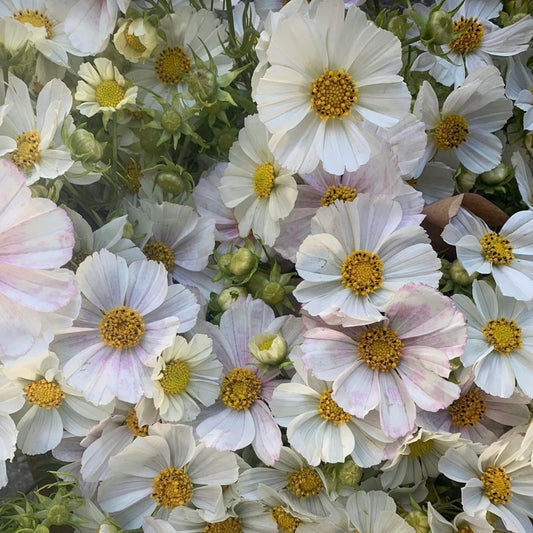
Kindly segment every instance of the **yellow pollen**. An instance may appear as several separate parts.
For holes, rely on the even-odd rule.
[[[343,70],[329,70],[324,67],[324,74],[316,79],[311,86],[311,106],[319,117],[323,120],[328,120],[331,118],[341,119],[349,114],[352,108],[357,101],[358,97],[358,90],[351,76]]]
[[[457,148],[466,141],[469,133],[468,124],[466,120],[463,116],[455,114],[450,114],[441,121],[436,127],[434,131],[434,141],[437,149],[443,151],[452,150]]]
[[[490,232],[482,236],[480,243],[481,247],[487,261],[493,264],[500,265],[509,266],[512,261],[515,257],[513,253],[513,248],[508,239],[505,238],[498,233],[494,232]]]
[[[248,410],[254,402],[260,398],[262,387],[260,379],[248,368],[233,368],[228,373],[223,376],[220,393],[220,399],[225,405],[235,410]]]
[[[483,26],[477,19],[472,17],[466,18],[463,16],[458,20],[454,20],[454,33],[460,33],[460,35],[449,43],[450,49],[459,54],[467,54],[478,48],[481,44],[484,34]]]
[[[57,408],[61,406],[65,396],[60,387],[54,382],[50,382],[43,378],[38,381],[34,381],[24,386],[24,389],[26,396],[28,402],[39,407],[48,409]]]
[[[402,355],[403,343],[394,330],[384,327],[377,326],[365,331],[361,336],[358,342],[358,353],[361,359],[373,370],[377,370],[384,372],[395,369]]]
[[[501,319],[490,320],[482,330],[482,332],[487,340],[493,347],[497,351],[506,355],[522,347],[521,327],[517,325],[514,320],[508,320],[504,318],[499,318]]]
[[[496,505],[504,505],[509,503],[511,496],[511,477],[506,472],[504,467],[487,466],[481,477],[481,480],[484,486],[484,492],[490,502]]]
[[[307,467],[301,467],[298,471],[287,473],[287,489],[298,497],[305,498],[315,496],[321,493],[324,488],[323,482],[318,474],[314,469]]]
[[[20,171],[25,171],[31,168],[40,158],[40,153],[39,146],[41,139],[39,132],[35,130],[28,130],[18,135],[15,139],[17,147],[10,155],[10,159],[17,167]]]
[[[466,526],[465,526],[458,529],[458,533],[474,533],[474,532],[470,527]]]
[[[125,419],[125,423],[128,428],[133,435],[139,437],[146,437],[148,434],[148,425],[140,426],[139,421],[135,409],[131,409],[128,413]]]
[[[346,412],[331,398],[332,391],[331,389],[323,392],[319,402],[318,411],[319,415],[324,419],[333,422],[335,425],[340,424],[344,424],[351,420],[352,416]]]
[[[411,187],[415,188],[418,182],[418,178],[413,178],[415,177],[408,179],[407,182]]]
[[[125,167],[125,172],[124,177],[128,188],[131,193],[136,193],[140,190],[141,186],[140,180],[142,179],[143,175],[142,168],[139,162],[134,159],[130,159],[130,160]]]
[[[430,440],[426,441],[419,440],[409,444],[409,451],[410,449],[409,457],[414,458],[418,458],[427,456],[434,448],[434,440]]]
[[[202,533],[241,533],[242,531],[241,522],[240,518],[230,517],[225,520],[220,522],[207,524],[204,528]]]
[[[462,428],[474,426],[485,417],[486,408],[487,406],[486,401],[480,391],[475,387],[461,396],[451,404],[448,408],[452,422],[454,426]]]
[[[13,18],[18,21],[22,23],[26,23],[30,24],[35,27],[44,27],[46,31],[46,35],[49,40],[52,36],[52,31],[54,24],[48,16],[38,10],[26,9],[20,9],[13,14]]]
[[[265,340],[258,346],[259,350],[263,351],[264,350],[269,350],[272,346],[273,342],[276,338],[276,335],[272,334],[271,334],[267,336],[266,340]]]
[[[275,175],[273,166],[269,163],[265,163],[258,165],[253,176],[253,180],[254,190],[258,198],[262,199],[269,197],[274,186]]]
[[[163,371],[163,375],[159,382],[162,388],[166,393],[171,395],[178,394],[185,390],[190,380],[190,370],[188,364],[180,360],[174,360],[167,364]]]
[[[104,343],[117,349],[130,348],[137,346],[145,332],[145,326],[143,318],[136,310],[123,306],[112,308],[111,310],[104,312],[99,325],[99,330],[101,338]]]
[[[142,53],[146,51],[146,47],[142,43],[139,38],[139,37],[133,34],[129,33],[129,29],[133,21],[129,20],[126,25],[124,33],[125,38],[128,45],[130,47],[137,52]]]
[[[105,80],[100,83],[96,89],[96,100],[99,105],[103,107],[109,107],[116,108],[124,98],[125,92],[122,86],[116,80]]]
[[[169,47],[161,52],[155,63],[155,71],[159,80],[166,85],[175,85],[182,80],[183,74],[186,74],[190,71],[192,64],[191,60],[183,49],[178,46]]]
[[[154,479],[152,485],[152,492],[151,497],[156,501],[158,505],[162,506],[166,509],[172,509],[176,507],[188,504],[191,500],[193,495],[193,484],[189,476],[185,473],[183,469],[170,466],[160,471]]]
[[[342,280],[341,281],[344,286],[352,289],[353,293],[359,296],[365,296],[374,292],[381,287],[384,280],[383,273],[383,263],[377,254],[372,253],[365,250],[359,250],[353,252],[347,257],[343,261],[341,269]]]
[[[270,513],[272,520],[276,522],[278,529],[281,533],[295,533],[296,530],[301,523],[301,519],[293,516],[281,507],[274,507],[270,509]]]
[[[321,206],[328,206],[334,203],[335,200],[339,200],[347,202],[352,202],[356,198],[357,194],[356,188],[349,187],[344,185],[330,185],[322,197],[320,202]]]
[[[68,264],[68,268],[75,272],[76,272],[81,263],[88,257],[93,253],[89,250],[83,249],[72,255],[72,260],[70,260]]]
[[[154,260],[160,263],[165,267],[168,272],[172,272],[174,268],[175,258],[174,251],[166,244],[161,241],[150,240],[143,248],[143,252],[148,259]]]

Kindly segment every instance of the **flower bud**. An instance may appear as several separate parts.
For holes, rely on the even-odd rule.
[[[427,40],[436,45],[442,45],[447,43],[452,39],[454,28],[452,14],[442,10],[437,10],[430,13],[427,26]]]
[[[231,260],[233,256],[231,253],[228,253],[217,256],[216,262],[221,272],[226,275],[231,275],[230,266]]]
[[[97,141],[92,133],[83,129],[77,129],[71,135],[68,142],[72,155],[77,159],[83,159],[96,162],[102,158],[103,152],[103,146]]]
[[[242,287],[229,287],[225,289],[219,294],[218,299],[218,303],[221,309],[225,311],[236,301],[239,296],[247,296],[247,291]]]
[[[387,25],[387,30],[392,33],[401,40],[405,38],[408,27],[405,17],[398,15],[394,15],[389,21]]]
[[[173,133],[178,132],[182,124],[182,120],[179,112],[172,108],[165,110],[161,117],[161,123],[163,130],[169,133]]]
[[[425,512],[418,510],[413,510],[404,517],[407,523],[413,527],[417,533],[429,533],[430,531],[427,515]]]
[[[490,171],[480,174],[479,179],[484,183],[488,185],[497,185],[503,183],[509,175],[509,169],[502,163],[501,163]]]
[[[338,475],[339,481],[343,486],[350,487],[354,488],[358,486],[363,474],[363,469],[355,463],[351,458],[347,458],[347,460],[340,467],[338,471]]]
[[[449,271],[450,277],[455,284],[462,286],[466,286],[470,285],[477,276],[477,273],[473,273],[472,275],[468,275],[467,271],[464,269],[458,260],[454,260],[451,265]]]
[[[122,234],[122,237],[126,239],[130,239],[131,240],[135,236],[135,232],[133,224],[128,221],[127,221],[124,226]]]
[[[141,146],[143,150],[149,153],[158,153],[159,149],[157,144],[160,138],[160,130],[150,127],[146,127],[141,130],[139,138]]]
[[[102,524],[96,532],[97,533],[120,533],[122,530],[111,524]]]
[[[261,299],[266,303],[270,305],[275,305],[280,304],[284,301],[285,297],[285,292],[284,288],[280,283],[276,282],[268,282],[263,288],[260,294]]]
[[[40,524],[36,526],[34,530],[34,533],[50,533],[50,531],[48,527],[44,525]]]
[[[232,274],[236,276],[243,276],[252,272],[256,268],[257,264],[257,257],[249,249],[245,248],[240,248],[232,257],[230,262],[229,269]]]
[[[195,100],[200,103],[212,103],[216,102],[217,91],[218,89],[216,75],[207,69],[201,68],[192,72],[191,75],[188,86],[189,91]]]
[[[48,512],[47,519],[50,523],[52,525],[58,526],[68,524],[71,514],[70,510],[64,505],[57,504],[52,506]]]
[[[456,177],[456,181],[457,187],[460,192],[467,192],[472,189],[476,181],[477,175],[463,168],[462,168],[460,172]]]
[[[162,171],[157,176],[157,182],[159,186],[163,191],[171,194],[177,196],[182,193],[187,189],[187,184],[186,180],[190,173],[183,172],[180,176],[178,173],[170,171]]]
[[[271,366],[276,366],[285,360],[288,349],[286,341],[282,335],[280,333],[276,334],[262,334],[258,335],[251,340],[249,344],[249,350],[251,355],[261,363]]]

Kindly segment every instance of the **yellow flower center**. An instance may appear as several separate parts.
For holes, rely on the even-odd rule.
[[[101,338],[104,343],[117,349],[130,348],[134,347],[138,345],[145,331],[145,326],[143,318],[136,310],[122,306],[113,308],[111,310],[104,312],[99,325],[99,330]]]
[[[450,48],[455,52],[461,54],[466,54],[478,48],[481,44],[484,33],[483,27],[477,18],[470,17],[468,18],[462,17],[458,20],[454,20],[454,33],[460,33],[460,35],[449,43]]]
[[[142,43],[139,38],[139,37],[133,34],[129,33],[129,29],[133,21],[129,20],[126,25],[124,33],[125,39],[129,47],[130,47],[138,53],[142,53],[146,51],[146,47]]]
[[[484,418],[487,406],[486,401],[480,392],[477,388],[472,388],[471,390],[461,396],[451,404],[448,408],[453,425],[461,428],[470,427],[475,425]]]
[[[15,140],[18,147],[10,154],[10,158],[20,171],[25,171],[31,168],[40,158],[40,153],[39,146],[41,139],[39,132],[35,130],[29,130],[18,135]]]
[[[148,259],[157,261],[162,264],[168,272],[172,271],[174,267],[175,255],[173,250],[166,244],[161,241],[150,240],[143,248],[143,252]]]
[[[414,458],[418,458],[427,456],[434,448],[434,440],[429,440],[425,441],[419,440],[409,444],[409,451],[410,449],[409,457]]]
[[[142,168],[139,162],[134,159],[130,159],[130,160],[124,168],[125,170],[124,178],[126,182],[127,187],[131,193],[137,193],[140,189],[141,185],[140,181],[143,176]]]
[[[277,336],[273,334],[265,334],[263,342],[260,343],[258,347],[261,351],[265,350],[269,350],[272,346],[273,343]]]
[[[116,80],[105,80],[100,83],[96,89],[96,100],[99,105],[103,107],[109,107],[116,108],[124,98],[125,92],[122,86]]]
[[[501,319],[490,320],[482,330],[482,332],[488,341],[493,347],[497,351],[506,355],[517,349],[521,348],[522,344],[521,329],[514,320],[508,320],[504,318],[499,318]]]
[[[281,533],[295,533],[296,530],[301,523],[301,519],[293,516],[281,507],[274,507],[270,509],[270,513],[272,520],[276,522],[278,529]]]
[[[383,273],[383,263],[378,255],[364,250],[353,251],[343,262],[341,269],[342,280],[341,281],[344,286],[352,289],[353,293],[359,296],[365,296],[375,291],[380,288],[384,280]]]
[[[357,189],[343,185],[331,185],[326,191],[322,197],[320,202],[321,206],[328,206],[334,203],[335,200],[339,200],[347,202],[352,202],[356,198],[357,194]]]
[[[258,165],[253,176],[253,180],[254,190],[258,198],[262,199],[269,197],[274,186],[275,175],[273,166],[269,163],[265,163]]]
[[[260,379],[248,368],[234,368],[224,375],[221,386],[220,397],[221,401],[227,406],[235,410],[248,410],[254,402],[260,398],[262,387]]]
[[[84,249],[82,249],[74,254],[68,264],[68,268],[75,272],[76,272],[78,268],[84,260],[92,254],[92,252],[88,250]]]
[[[34,381],[24,386],[24,389],[26,396],[28,402],[39,407],[48,409],[57,408],[61,406],[65,396],[60,387],[54,382],[50,382],[44,379],[38,381]]]
[[[343,70],[329,70],[325,67],[324,74],[316,79],[311,86],[311,106],[319,117],[323,120],[328,120],[331,118],[341,119],[349,114],[353,106],[357,102],[358,96],[358,90],[351,76]]]
[[[361,359],[373,370],[377,370],[384,372],[395,369],[402,355],[403,343],[394,330],[384,327],[377,326],[365,331],[361,336],[358,342],[358,353]]]
[[[163,371],[163,375],[159,382],[163,390],[168,394],[178,394],[185,390],[190,380],[190,370],[188,364],[180,360],[174,360],[167,364]]]
[[[38,10],[26,9],[20,9],[13,14],[13,18],[18,21],[22,23],[26,23],[30,24],[35,27],[44,27],[46,31],[46,35],[49,40],[52,36],[52,31],[54,24],[48,16]]]
[[[436,147],[440,150],[444,151],[456,149],[464,142],[465,142],[469,133],[468,124],[466,120],[462,115],[452,114],[444,118],[436,127],[434,131],[434,140]]]
[[[307,467],[301,467],[298,471],[287,473],[287,489],[298,497],[306,498],[318,495],[324,488],[323,482],[318,474],[314,469]]]
[[[241,519],[233,517],[230,517],[225,520],[220,522],[208,524],[203,528],[203,533],[242,533]]]
[[[407,182],[411,187],[415,188],[418,182],[418,178],[413,178],[415,177],[408,179]]]
[[[484,486],[484,492],[490,502],[496,505],[504,505],[510,502],[511,494],[511,477],[506,472],[505,468],[503,467],[488,466],[481,476],[481,480]]]
[[[140,426],[139,421],[135,409],[132,408],[128,413],[125,419],[125,423],[128,428],[133,435],[139,437],[146,437],[148,434],[148,425]]]
[[[509,266],[512,261],[515,257],[513,253],[513,248],[508,239],[505,238],[498,233],[494,232],[490,232],[482,236],[480,243],[481,247],[487,261],[493,264],[500,265]]]
[[[333,422],[334,425],[347,423],[353,416],[346,412],[331,398],[332,391],[331,389],[323,392],[322,396],[321,396],[318,408],[318,412],[323,419]]]
[[[178,46],[169,47],[161,52],[155,63],[155,71],[159,80],[166,85],[175,85],[182,80],[183,74],[186,74],[190,71],[192,64],[191,60],[182,48]]]
[[[474,533],[474,532],[470,527],[466,526],[465,526],[458,529],[458,533]]]
[[[160,471],[154,479],[152,485],[152,492],[151,497],[156,500],[157,504],[167,509],[172,509],[176,507],[188,504],[191,501],[193,493],[193,484],[189,476],[185,473],[183,469],[170,466]]]

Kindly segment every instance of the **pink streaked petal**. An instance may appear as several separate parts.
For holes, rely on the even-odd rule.
[[[439,349],[426,346],[406,345],[404,344],[402,351],[402,359],[410,358],[423,366],[427,370],[435,373],[441,376],[447,377],[450,372],[450,365],[449,358],[441,351]]]
[[[0,161],[0,170],[2,195],[0,198],[0,227],[2,226],[3,218],[5,212],[15,199],[18,196],[16,204],[18,207],[22,201],[31,197],[29,188],[25,188],[26,179],[24,175],[20,172],[14,164],[7,160],[4,159]]]
[[[252,446],[259,459],[269,466],[279,459],[280,451],[282,446],[281,433],[279,427],[274,420],[271,412],[264,402],[260,401],[256,401],[250,408],[250,412],[254,420],[256,432],[252,442]]]
[[[136,261],[129,266],[128,285],[125,297],[125,305],[130,308],[134,309],[144,316],[159,307],[165,299],[168,289],[168,284],[166,270],[162,264],[154,261]]]
[[[267,381],[262,381],[261,398],[267,402],[271,401],[274,390],[280,385],[287,382],[286,380],[276,379],[271,379]],[[276,375],[278,375],[278,371],[276,371]]]
[[[192,329],[191,334],[205,334],[211,338],[213,342],[213,351],[218,359],[223,365],[224,372],[227,372],[233,368],[242,366],[236,356],[231,346],[220,330],[219,327],[203,320],[199,320],[195,327]]]
[[[379,404],[380,398],[380,393],[378,377],[379,372],[370,369],[363,361],[348,369],[337,377],[333,383],[333,392],[332,397],[343,409],[356,416],[362,418]]]
[[[405,386],[397,373],[393,372],[379,372],[378,377],[380,389],[380,402],[379,406],[380,414],[380,419],[383,431],[387,435],[394,438],[399,438],[411,432],[415,426],[416,410],[415,405],[411,398]]]

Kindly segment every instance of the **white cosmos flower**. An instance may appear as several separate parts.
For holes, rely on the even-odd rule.
[[[477,516],[470,516],[466,513],[462,512],[456,515],[452,524],[448,521],[439,513],[435,510],[429,501],[427,505],[429,527],[432,533],[462,533],[470,531],[478,533],[493,533],[494,529],[485,518]]]
[[[511,157],[511,161],[515,172],[515,177],[523,202],[531,209],[533,209],[533,176],[531,170],[531,160],[528,155],[524,155],[518,151],[515,151]]]
[[[515,102],[515,106],[524,111],[523,124],[523,128],[529,131],[533,130],[533,96],[532,92],[533,86],[533,73],[527,68],[526,63],[532,53],[527,52],[522,54],[508,58],[508,66],[506,80],[506,96]]]
[[[291,172],[279,165],[268,147],[269,132],[256,115],[246,117],[244,127],[239,133],[239,139],[232,146],[229,156],[229,163],[220,182],[220,194],[225,206],[234,209],[234,214],[239,224],[240,237],[246,237],[251,232],[267,245],[272,246],[280,233],[280,221],[286,218],[293,208],[297,195],[296,182]]]
[[[502,227],[499,232],[492,231],[482,219],[472,214],[464,208],[460,208],[458,212],[444,229],[441,235],[444,241],[456,247],[458,260],[470,276],[475,272],[492,275],[497,286],[505,296],[509,296],[521,300],[531,300],[533,296],[533,211],[520,211],[511,216]]]
[[[403,225],[404,215],[400,204],[386,197],[360,193],[352,203],[336,201],[332,205],[320,208],[311,223],[311,235],[304,240],[297,254],[296,269],[303,279],[294,292],[296,299],[302,303],[302,308],[312,315],[318,315],[328,323],[349,326],[368,324],[382,319],[381,312],[398,289],[411,281],[424,283],[436,287],[441,276],[439,271],[440,263],[424,230],[416,225]]]
[[[512,103],[505,97],[503,80],[497,68],[490,65],[477,70],[466,78],[464,84],[450,93],[446,99],[440,111],[436,94],[430,83],[425,80],[417,96],[414,108],[415,115],[426,124],[428,132],[428,143],[424,156],[420,161],[414,175],[419,175],[428,161],[439,151],[451,152],[470,172],[479,173],[491,170],[501,162],[502,144],[499,138],[492,133],[502,128],[512,114]]]
[[[325,0],[318,5],[315,16],[311,18],[295,13],[282,19],[273,32],[266,54],[270,66],[259,81],[254,97],[258,105],[259,117],[272,134],[269,145],[279,164],[293,171],[308,173],[314,170],[321,160],[326,171],[336,174],[355,170],[370,158],[369,134],[360,127],[361,120],[365,119],[379,126],[393,126],[407,114],[411,98],[406,86],[397,74],[401,67],[400,41],[391,33],[378,28],[366,19],[365,15],[358,7],[350,7],[345,15],[343,0]]]
[[[225,510],[222,494],[222,485],[230,485],[238,480],[238,466],[235,453],[229,452],[220,452],[195,443],[191,427],[171,424],[156,424],[152,429],[151,434],[144,438],[136,440],[110,460],[111,476],[102,482],[98,492],[98,500],[103,510],[111,513],[125,529],[134,529],[141,526],[144,516],[150,516],[157,508],[156,517],[166,519],[174,508],[184,506],[201,509],[200,516],[206,520],[215,521],[223,517]]]
[[[160,42],[156,27],[151,24],[142,18],[135,19],[120,19],[118,22],[118,28],[112,39],[116,48],[129,62],[135,63],[150,56],[151,52]]]
[[[527,49],[530,41],[533,36],[533,19],[528,15],[508,26],[500,28],[489,20],[498,17],[503,4],[498,0],[446,0],[440,8],[446,11],[450,11],[459,8],[453,16],[455,32],[462,32],[459,36],[442,47],[443,52],[447,54],[447,58],[434,56],[427,52],[420,54],[413,64],[412,70],[428,71],[440,84],[460,86],[465,80],[466,74],[470,74],[481,67],[493,64],[492,57],[513,56]]]

